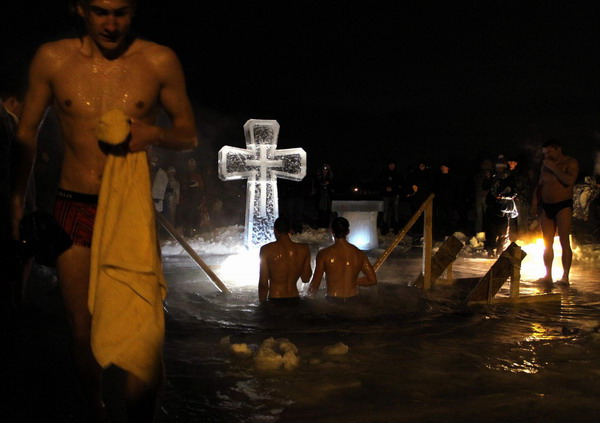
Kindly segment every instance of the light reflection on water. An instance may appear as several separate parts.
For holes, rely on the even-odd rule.
[[[449,421],[596,421],[599,415],[600,373],[600,290],[594,269],[574,268],[572,286],[565,288],[536,286],[533,282],[523,282],[523,292],[563,292],[562,304],[466,307],[443,295],[427,301],[418,291],[406,286],[401,274],[414,274],[419,265],[418,260],[391,263],[386,271],[395,273],[397,283],[383,283],[375,289],[364,290],[365,303],[351,309],[336,307],[321,301],[307,302],[290,311],[259,307],[255,288],[234,288],[230,297],[216,293],[197,268],[174,261],[164,269],[171,286],[168,305],[166,356],[168,380],[161,421],[261,422],[288,421],[332,422]],[[255,370],[251,359],[236,359],[220,347],[219,341],[227,335],[232,342],[259,345],[266,337],[287,338],[298,347],[302,365],[297,370],[262,373]],[[323,357],[322,348],[340,342],[350,346],[348,355],[331,358]],[[481,269],[483,260],[474,260],[454,269],[458,275]],[[504,286],[499,295],[508,295],[508,286]]]

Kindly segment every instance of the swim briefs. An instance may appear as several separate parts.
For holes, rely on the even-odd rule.
[[[573,209],[573,199],[568,199],[555,203],[541,203],[544,212],[547,218],[552,219],[550,220],[555,220],[557,215],[561,210],[565,208],[569,208]]]
[[[98,195],[85,194],[59,189],[57,193],[53,214],[58,223],[72,239],[74,244],[87,247],[91,247],[94,222],[96,214],[98,198]]]

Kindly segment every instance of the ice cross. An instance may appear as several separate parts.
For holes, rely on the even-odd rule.
[[[249,119],[244,126],[246,149],[227,146],[222,147],[218,155],[219,176],[221,180],[247,179],[247,192],[244,243],[249,247],[262,245],[273,240],[273,224],[279,214],[278,205],[277,178],[281,178],[299,181],[303,179],[306,173],[306,152],[301,148],[277,150],[277,143],[280,125],[274,120],[263,120]]]

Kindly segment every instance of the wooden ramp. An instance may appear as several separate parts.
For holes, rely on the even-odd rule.
[[[431,285],[433,286],[436,280],[441,277],[448,267],[452,265],[461,249],[465,246],[465,245],[452,235],[445,241],[436,253],[431,260]],[[413,282],[408,285],[420,288],[424,288],[424,275],[422,271]]]
[[[561,301],[561,294],[557,293],[529,295],[520,295],[520,269],[521,263],[526,254],[515,244],[511,244],[507,250],[503,252],[487,273],[482,277],[477,277],[455,278],[452,282],[452,286],[458,290],[460,300],[470,305],[483,304],[502,304],[545,303],[549,302],[556,303]],[[494,298],[504,284],[510,277],[510,296]]]
[[[513,242],[506,250],[502,252],[499,258],[489,270],[484,277],[482,277],[469,294],[467,298],[467,302],[490,302],[506,281],[515,274],[515,266],[519,269],[521,262],[526,255],[517,244]]]

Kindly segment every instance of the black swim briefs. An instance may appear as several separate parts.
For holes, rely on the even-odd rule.
[[[561,210],[565,208],[569,208],[573,209],[573,199],[568,199],[555,203],[541,203],[543,211],[548,219],[555,220],[557,215]]]

